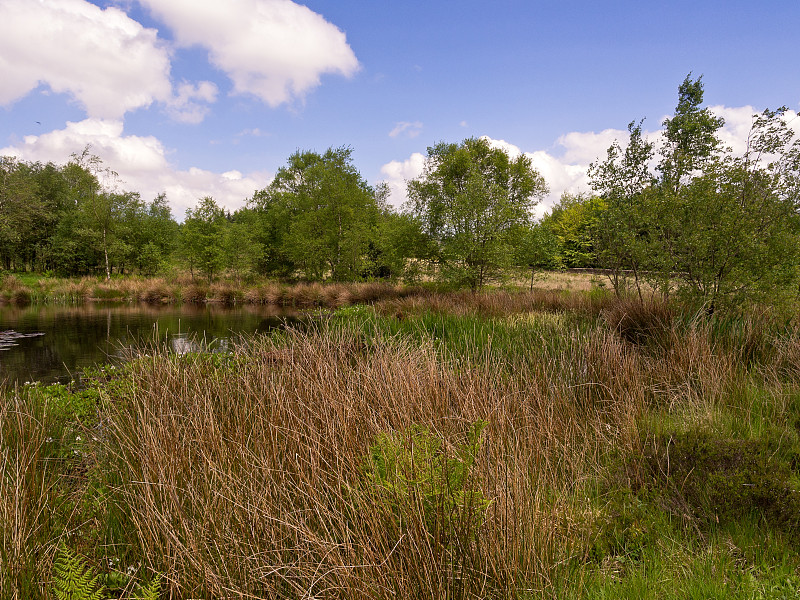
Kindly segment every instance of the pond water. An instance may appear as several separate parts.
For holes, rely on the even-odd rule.
[[[234,336],[241,334],[263,333],[291,324],[301,323],[304,317],[267,307],[203,305],[159,306],[86,303],[78,306],[0,306],[0,382],[19,383],[38,381],[45,383],[66,382],[80,374],[81,370],[89,366],[122,360],[128,348],[155,341],[181,353],[205,347],[224,350]]]

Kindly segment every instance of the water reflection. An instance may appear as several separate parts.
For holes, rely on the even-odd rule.
[[[228,348],[232,337],[241,334],[264,333],[283,326],[302,322],[302,317],[270,307],[245,306],[232,308],[218,305],[197,306],[193,305],[166,306],[104,304],[86,304],[81,306],[60,307],[56,306],[0,307],[0,332],[6,332],[9,344],[0,349],[0,379],[12,383],[30,381],[54,382],[68,380],[88,366],[124,358],[134,348],[153,343],[165,345],[174,352],[183,353],[205,349],[223,351]]]

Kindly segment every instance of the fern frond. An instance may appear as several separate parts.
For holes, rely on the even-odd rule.
[[[57,600],[104,600],[104,587],[99,582],[99,577],[87,563],[84,559],[71,550],[62,543],[60,547],[53,566],[53,591]]]
[[[161,589],[161,574],[157,574],[149,584],[145,586],[139,586],[136,591],[136,595],[132,596],[130,600],[159,600]]]

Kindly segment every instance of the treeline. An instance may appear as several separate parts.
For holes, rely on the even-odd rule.
[[[175,250],[179,226],[173,219],[165,196],[161,195],[150,202],[143,201],[137,193],[117,190],[115,174],[102,166],[101,161],[86,150],[65,165],[31,163],[8,157],[0,157],[0,263],[5,270],[48,272],[69,276],[103,272],[110,276],[111,272],[137,272],[148,275],[154,274],[167,263]]]
[[[209,197],[201,199],[180,224],[172,218],[164,195],[146,203],[136,192],[120,191],[117,177],[86,149],[63,166],[4,158],[0,164],[0,264],[7,270],[30,270],[67,275],[134,273],[151,275],[172,269],[186,269],[194,276],[211,279],[223,273],[239,278],[258,275],[287,279],[350,281],[382,278],[412,281],[424,277],[475,289],[528,268],[532,277],[538,269],[593,267],[605,268],[617,293],[676,295],[704,305],[709,310],[746,299],[797,295],[800,265],[800,145],[781,108],[755,115],[745,151],[738,154],[725,147],[718,136],[724,121],[702,106],[703,82],[688,75],[681,85],[675,114],[664,121],[658,146],[644,137],[641,123],[631,122],[627,144],[613,143],[605,157],[590,166],[591,194],[566,195],[540,222],[533,220],[533,207],[547,192],[546,183],[526,156],[511,157],[484,139],[469,139],[457,144],[441,143],[429,148],[423,175],[408,183],[408,201],[400,212],[387,205],[387,185],[369,186],[353,164],[350,148],[295,152],[267,188],[256,191],[243,208],[231,214]]]

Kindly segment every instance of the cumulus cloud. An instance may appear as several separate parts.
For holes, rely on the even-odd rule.
[[[416,121],[414,122],[398,122],[392,131],[390,131],[389,136],[393,138],[403,135],[407,136],[409,138],[415,138],[421,133],[423,126],[422,122]]]
[[[89,117],[111,119],[120,118],[127,111],[148,106],[155,101],[168,101],[171,95],[169,51],[157,40],[157,31],[145,28],[118,9],[111,7],[104,10],[84,0],[1,0],[0,5],[0,80],[0,105],[10,105],[43,84],[55,92],[68,94],[84,107]]]
[[[711,112],[725,120],[725,124],[721,131],[719,136],[725,146],[730,147],[736,155],[742,153],[746,150],[748,135],[754,120],[754,116],[762,112],[750,106],[732,108],[718,105],[710,107]],[[784,119],[796,135],[800,136],[800,120],[797,112],[788,109],[784,114]]]
[[[122,122],[118,120],[106,120],[90,118],[80,122],[68,122],[65,128],[37,136],[26,136],[21,144],[0,149],[0,155],[15,156],[23,160],[62,163],[68,160],[72,153],[79,153],[89,144],[91,153],[101,158],[105,165],[119,174],[122,188],[139,192],[146,201],[165,191],[175,217],[182,220],[187,208],[194,207],[199,198],[210,195],[222,206],[230,210],[239,209],[255,190],[265,187],[270,179],[266,173],[253,173],[245,175],[237,171],[218,173],[193,167],[187,170],[176,170],[167,159],[167,150],[156,137],[124,135]]]
[[[174,120],[192,124],[201,123],[210,111],[209,105],[217,100],[218,88],[214,83],[207,81],[202,81],[196,84],[184,82],[177,86],[174,95],[167,104],[167,112]]]
[[[425,162],[425,156],[420,153],[413,153],[409,158],[403,161],[392,161],[382,166],[381,173],[386,178],[386,182],[389,186],[390,194],[388,201],[393,207],[398,208],[407,200],[406,191],[406,182],[417,177],[422,174]]]
[[[187,47],[198,45],[208,49],[210,62],[229,76],[234,85],[234,92],[254,94],[272,107],[301,97],[319,84],[321,75],[331,73],[351,77],[359,68],[359,64],[342,31],[306,7],[287,0],[170,0],[138,0],[173,31],[178,45]]]

